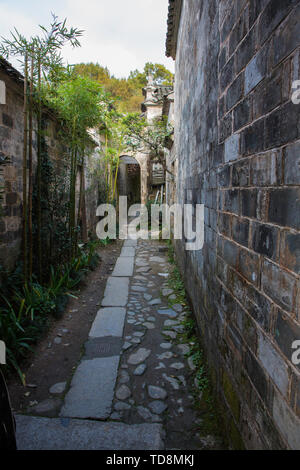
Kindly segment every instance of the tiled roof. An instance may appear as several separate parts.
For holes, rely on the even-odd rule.
[[[183,0],[169,0],[169,10],[167,23],[168,27],[166,43],[166,56],[175,59],[176,54],[177,38],[178,31],[181,13],[182,6]]]
[[[0,70],[3,71],[12,78],[19,83],[20,83],[24,82],[24,78],[22,74],[10,64],[7,60],[2,57],[0,57]]]

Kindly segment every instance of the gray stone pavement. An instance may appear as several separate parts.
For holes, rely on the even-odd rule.
[[[89,335],[91,337],[101,337],[112,336],[121,337],[123,336],[123,332],[126,313],[126,309],[121,307],[108,307],[100,309],[94,321],[91,329]]]
[[[75,373],[71,383],[71,387],[65,398],[65,403],[60,414],[61,417],[69,417],[91,419],[105,419],[109,417],[111,410],[114,393],[114,388],[118,370],[119,360],[119,356],[112,356],[110,357],[94,358],[82,361],[79,365]]]
[[[136,450],[144,450],[161,449],[163,445],[160,426],[155,424],[150,426],[148,424],[136,425],[128,425],[120,423],[109,423],[89,420],[67,419],[58,419],[40,418],[20,415],[16,417],[18,448],[24,450]]]
[[[174,291],[166,283],[171,268],[163,251],[165,246],[156,241],[126,240],[112,275],[108,280],[101,307],[93,323],[81,362],[75,372],[58,418],[49,420],[45,418],[18,417],[19,426],[17,436],[19,448],[47,449],[50,445],[63,449],[73,448],[130,449],[162,449],[165,445],[167,449],[200,449],[202,437],[194,430],[202,424],[194,412],[194,394],[193,363],[184,356],[190,349],[190,344],[181,344],[178,333],[182,331],[181,323],[185,316],[185,305],[174,304]],[[32,432],[35,437],[34,444],[27,438]],[[209,447],[214,447],[216,443],[213,438],[210,442]],[[52,434],[57,436],[51,445]],[[107,420],[104,424],[93,420]],[[82,444],[76,445],[81,440]]]
[[[112,276],[124,277],[129,276],[129,277],[133,275],[134,265],[134,257],[120,256],[120,257],[117,261],[115,267],[113,271]]]

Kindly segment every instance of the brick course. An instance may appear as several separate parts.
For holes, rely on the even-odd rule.
[[[299,26],[300,2],[295,0],[212,0],[208,2],[184,1],[177,43],[175,93],[175,150],[178,160],[177,198],[180,203],[204,203],[206,208],[205,229],[205,244],[201,253],[188,253],[178,240],[175,245],[177,256],[205,345],[208,359],[215,370],[216,386],[221,400],[229,411],[228,433],[235,447],[242,445],[237,436],[241,435],[246,447],[267,449],[300,448],[300,409],[299,368],[291,362],[291,342],[300,338],[300,185],[300,107],[291,102],[292,80],[300,80],[299,53],[300,49]],[[193,54],[195,43],[198,53]]]
[[[9,269],[13,269],[20,255],[22,235],[22,210],[23,188],[23,105],[23,85],[21,81],[17,82],[2,68],[0,74],[0,79],[6,83],[6,104],[0,104],[0,158],[8,157],[9,163],[2,167],[3,171],[0,180],[0,186],[4,187],[2,206],[2,214],[0,220],[0,264],[4,265]],[[49,156],[53,163],[57,174],[60,174],[61,156],[65,154],[65,147],[61,140],[57,119],[52,115],[48,113],[44,115],[46,119],[45,139],[47,144]],[[96,152],[89,160],[89,169],[85,171],[86,181],[85,186],[87,191],[86,196],[87,226],[91,230],[95,230],[96,224],[96,209],[98,193],[98,186],[92,176],[93,166],[99,165],[99,156]],[[36,149],[37,151],[36,133],[33,132],[33,172],[35,176],[37,160]],[[34,121],[34,132],[36,128],[36,122]]]

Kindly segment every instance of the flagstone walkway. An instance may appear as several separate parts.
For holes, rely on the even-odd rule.
[[[58,418],[37,417],[17,415],[17,440],[19,449],[181,449],[218,448],[218,441],[212,436],[201,436],[194,429],[201,427],[201,420],[195,412],[191,390],[194,385],[192,377],[193,363],[184,356],[189,350],[189,345],[180,343],[178,334],[183,328],[181,323],[185,316],[184,306],[177,304],[169,306],[168,299],[174,297],[173,291],[166,283],[171,268],[167,259],[165,245],[155,241],[142,241],[126,240],[111,276],[108,280],[100,309],[92,325],[82,358],[73,376]],[[51,392],[57,396],[64,394],[66,384],[56,384]]]

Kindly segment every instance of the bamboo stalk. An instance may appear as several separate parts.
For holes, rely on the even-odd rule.
[[[81,231],[81,238],[84,243],[88,242],[87,241],[87,231],[86,214],[85,193],[85,185],[84,164],[84,158],[83,156],[80,168],[80,191],[79,195],[78,214],[77,218],[78,222],[79,227],[80,225]]]
[[[33,85],[34,65],[33,54],[31,60],[31,72],[30,83],[29,106],[29,176],[28,199],[28,225],[29,247],[29,280],[31,281],[32,276],[33,258],[33,248],[32,225],[32,205],[33,183],[33,166],[32,151],[33,121]]]
[[[37,145],[37,230],[38,252],[38,277],[41,282],[42,275],[42,249],[41,228],[42,224],[41,203],[41,134],[42,130],[41,119],[41,107],[42,109],[41,100],[41,61],[39,57],[38,64],[38,122]]]
[[[88,240],[87,225],[86,203],[85,192],[85,181],[84,166],[83,164],[82,171],[82,182],[81,180],[82,194],[81,212],[82,224],[82,228],[81,232],[82,236],[82,240],[85,244]]]
[[[70,179],[69,202],[69,235],[71,243],[70,250],[70,259],[73,255],[74,245],[74,228],[75,224],[74,211],[75,189],[74,173],[76,150],[75,135],[76,119],[74,115],[73,121],[72,138],[72,142],[71,147],[72,145],[71,158]]]
[[[105,183],[106,189],[105,187],[106,195],[106,200],[108,203],[108,161],[107,154],[108,144],[107,133],[107,129],[105,129]]]
[[[28,57],[26,53],[25,57],[24,74],[24,105],[23,109],[24,121],[24,131],[23,154],[23,266],[24,282],[26,286],[28,279],[27,251],[27,162],[28,126],[28,113],[27,104],[28,82]]]
[[[77,170],[78,150],[77,146],[75,149],[74,161],[73,174],[73,184],[72,205],[72,222],[73,226],[72,241],[72,252],[73,256],[76,255],[77,251],[77,231],[75,234],[76,216],[76,190]]]
[[[70,259],[72,256],[72,250],[73,248],[72,243],[73,229],[73,225],[72,221],[73,219],[72,214],[72,210],[73,202],[72,204],[73,198],[73,178],[74,154],[75,150],[72,147],[71,158],[70,178],[69,198],[69,237],[71,242],[70,251]]]
[[[74,232],[76,219],[76,186],[77,164],[77,154],[78,150],[75,146],[72,153],[71,175],[70,190],[70,228],[71,250],[71,258],[75,254],[76,250],[75,247],[76,237]]]

